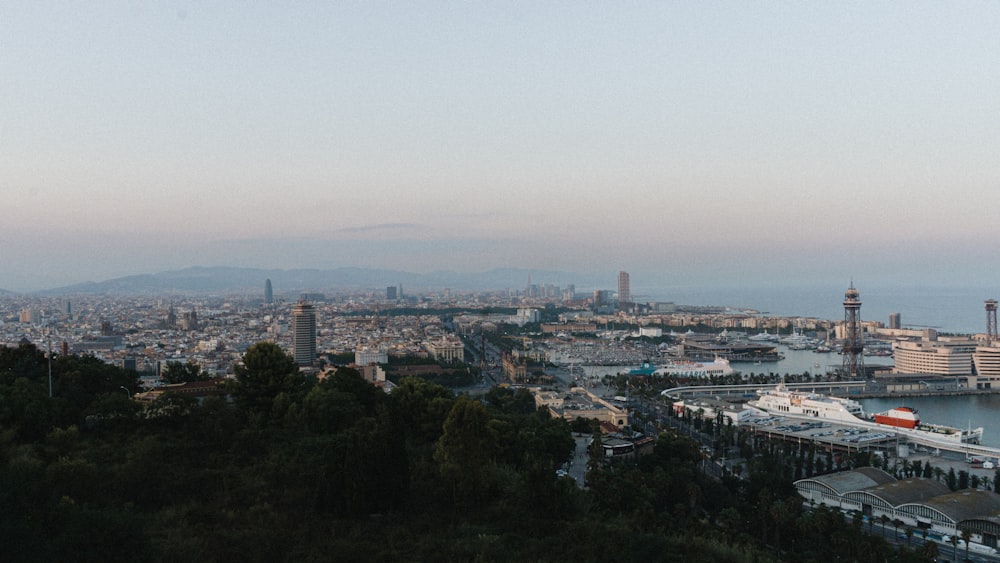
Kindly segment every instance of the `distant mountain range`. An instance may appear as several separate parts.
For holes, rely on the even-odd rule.
[[[404,290],[431,290],[448,288],[464,290],[502,289],[506,288],[519,289],[525,288],[530,277],[533,283],[563,286],[574,283],[578,288],[601,287],[597,277],[567,272],[523,269],[497,269],[480,273],[465,273],[443,271],[421,274],[393,270],[346,267],[326,270],[312,269],[285,270],[226,267],[190,267],[183,269],[122,277],[99,282],[89,282],[35,292],[44,295],[79,294],[160,294],[172,292],[224,292],[263,291],[265,280],[270,278],[276,295],[289,292],[313,291],[318,292],[342,289],[383,289],[388,286],[402,285]],[[610,277],[602,283],[612,283]]]

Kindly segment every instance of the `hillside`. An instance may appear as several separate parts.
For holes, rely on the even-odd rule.
[[[401,284],[405,291],[452,289],[468,290],[524,288],[529,280],[558,285],[575,284],[579,287],[598,286],[599,282],[595,277],[567,272],[520,269],[497,269],[480,273],[463,273],[451,271],[440,271],[423,274],[393,270],[346,267],[331,269],[294,269],[288,270],[227,267],[195,267],[122,277],[98,282],[87,282],[37,292],[46,295],[75,294],[139,294],[181,292],[193,292],[262,291],[265,279],[271,279],[276,293],[306,291],[324,291],[342,289],[377,289]],[[603,283],[611,284],[610,278]]]

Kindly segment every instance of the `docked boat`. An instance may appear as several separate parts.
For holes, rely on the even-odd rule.
[[[778,334],[770,334],[766,329],[762,332],[748,337],[747,340],[755,342],[778,342],[779,338]]]
[[[980,444],[984,428],[970,428],[965,430],[946,426],[921,422],[915,409],[907,407],[898,407],[875,415],[869,418],[865,416],[862,405],[854,400],[813,393],[789,391],[782,382],[775,389],[758,391],[758,398],[747,403],[751,407],[776,415],[799,417],[820,418],[855,426],[874,428],[890,427],[902,435],[917,439],[923,438],[927,440],[955,444]]]
[[[706,378],[732,375],[737,371],[730,366],[729,361],[723,358],[717,358],[712,362],[697,362],[678,359],[657,367],[647,364],[628,372],[628,375],[648,375],[683,378]]]
[[[919,416],[916,410],[909,407],[898,407],[874,415],[873,420],[877,423],[896,427],[913,429],[919,425]]]
[[[760,390],[758,399],[747,402],[749,406],[777,415],[803,416],[828,419],[848,423],[857,423],[863,421],[864,413],[862,405],[858,402],[850,399],[828,396],[820,394],[789,391],[782,381],[774,390]]]
[[[921,423],[917,410],[909,407],[898,407],[873,415],[872,419],[876,424],[909,430],[917,434],[958,443],[979,444],[983,433],[983,427],[962,429],[942,425]]]

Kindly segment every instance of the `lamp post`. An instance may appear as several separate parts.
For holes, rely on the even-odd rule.
[[[124,390],[126,392],[127,396],[130,400],[131,397],[131,394],[129,390],[129,389],[124,386],[120,386],[120,389]]]

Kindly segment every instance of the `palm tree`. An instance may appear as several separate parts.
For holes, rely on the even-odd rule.
[[[950,542],[953,546],[953,559],[957,560],[957,546],[958,538],[956,534],[952,534],[949,539]]]
[[[890,519],[886,514],[882,514],[879,518],[880,523],[882,527],[883,537],[885,537],[885,533],[886,525],[890,520]]]
[[[925,542],[922,549],[924,555],[927,559],[932,561],[937,559],[936,558],[939,554],[937,543],[933,541],[929,542]]]
[[[972,535],[971,530],[967,529],[961,529],[961,535],[962,539],[965,543],[965,549],[966,553],[965,558],[967,561],[969,558],[969,550],[970,546],[969,543],[971,539]]]
[[[898,529],[903,523],[902,521],[897,518],[893,519],[891,523],[894,527],[894,537],[898,538],[899,536]]]
[[[863,520],[863,513],[859,510],[851,510],[852,520],[852,525],[856,530],[860,530]]]

